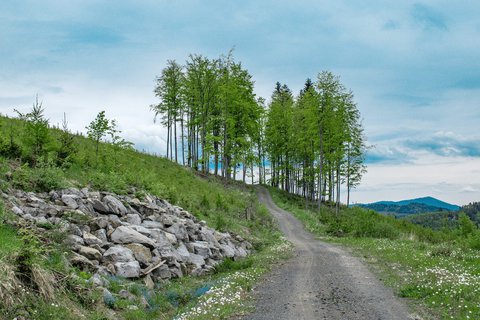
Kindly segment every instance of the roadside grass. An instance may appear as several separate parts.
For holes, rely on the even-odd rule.
[[[305,210],[305,201],[269,187],[274,202],[279,206],[291,212],[304,223],[306,229],[324,240],[341,244],[351,249],[352,253],[364,259],[384,282],[391,287],[398,296],[407,298],[416,313],[425,319],[480,319],[480,251],[475,246],[475,240],[479,231],[475,229],[469,234],[463,234],[461,229],[434,231],[414,225],[403,220],[397,220],[360,208],[343,208],[338,218],[333,209],[324,206],[320,215],[316,210]]]

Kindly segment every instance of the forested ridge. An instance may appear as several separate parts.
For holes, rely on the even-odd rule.
[[[213,60],[201,55],[191,55],[184,65],[168,59],[166,66],[156,80],[155,94],[161,101],[151,107],[160,123],[167,128],[167,158],[201,172],[214,174],[229,179],[237,179],[237,171],[241,174],[244,182],[250,177],[252,184],[256,175],[259,183],[268,183],[288,192],[303,196],[306,200],[317,201],[319,209],[323,201],[335,202],[338,209],[340,203],[341,185],[347,191],[347,205],[351,189],[358,185],[365,170],[364,159],[366,144],[359,111],[353,98],[353,93],[342,84],[339,77],[328,71],[320,72],[315,80],[307,79],[302,90],[295,96],[286,84],[276,83],[269,101],[254,94],[254,83],[250,74],[233,56],[231,51],[228,55]]]

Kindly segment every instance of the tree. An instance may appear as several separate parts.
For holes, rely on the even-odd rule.
[[[36,100],[34,104],[30,113],[23,114],[17,110],[15,110],[19,116],[19,118],[26,121],[26,129],[23,138],[25,145],[30,149],[33,165],[36,166],[39,158],[44,155],[45,151],[45,147],[50,139],[49,126],[49,121],[45,118],[44,113],[44,108],[42,107],[42,103],[38,101],[38,94]]]
[[[162,125],[167,126],[167,158],[173,159],[173,152],[175,156],[175,162],[178,163],[177,126],[177,122],[181,121],[182,139],[183,144],[183,103],[182,95],[184,83],[184,76],[182,68],[175,60],[168,60],[166,68],[163,69],[161,76],[156,79],[157,84],[154,91],[156,96],[161,100],[159,104],[150,106],[155,113],[154,122],[159,115],[161,117]],[[182,146],[182,153],[183,151],[183,145]]]
[[[94,141],[95,145],[95,153],[96,159],[98,159],[99,147],[101,141],[108,136],[113,138],[117,132],[116,125],[116,120],[110,120],[106,118],[105,111],[101,111],[91,123],[86,127],[87,131],[87,136]]]
[[[66,119],[66,115],[64,112],[64,116],[62,122],[62,130],[59,136],[60,147],[57,153],[57,165],[63,166],[67,165],[71,156],[76,152],[76,148],[75,144],[74,137],[68,128],[68,123]]]

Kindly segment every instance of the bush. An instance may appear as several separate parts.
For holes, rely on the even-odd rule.
[[[12,183],[15,188],[21,189],[27,191],[47,192],[52,190],[65,188],[67,184],[65,179],[64,172],[50,163],[46,163],[41,160],[36,168],[31,168],[26,164],[19,167],[12,173]]]

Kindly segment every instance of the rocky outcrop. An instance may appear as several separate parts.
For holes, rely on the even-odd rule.
[[[127,278],[135,278],[146,277],[148,281],[155,280],[163,280],[190,274],[198,275],[212,270],[214,266],[226,258],[238,259],[246,256],[249,252],[251,245],[238,236],[234,236],[228,233],[222,233],[208,227],[204,221],[198,221],[193,215],[182,209],[152,195],[147,195],[144,199],[140,200],[132,195],[121,196],[105,192],[92,192],[87,189],[80,190],[72,188],[43,194],[14,191],[9,194],[1,194],[14,214],[39,226],[54,225],[68,234],[64,242],[73,250],[70,261],[74,265],[82,269],[88,269],[97,275],[114,275]]]

